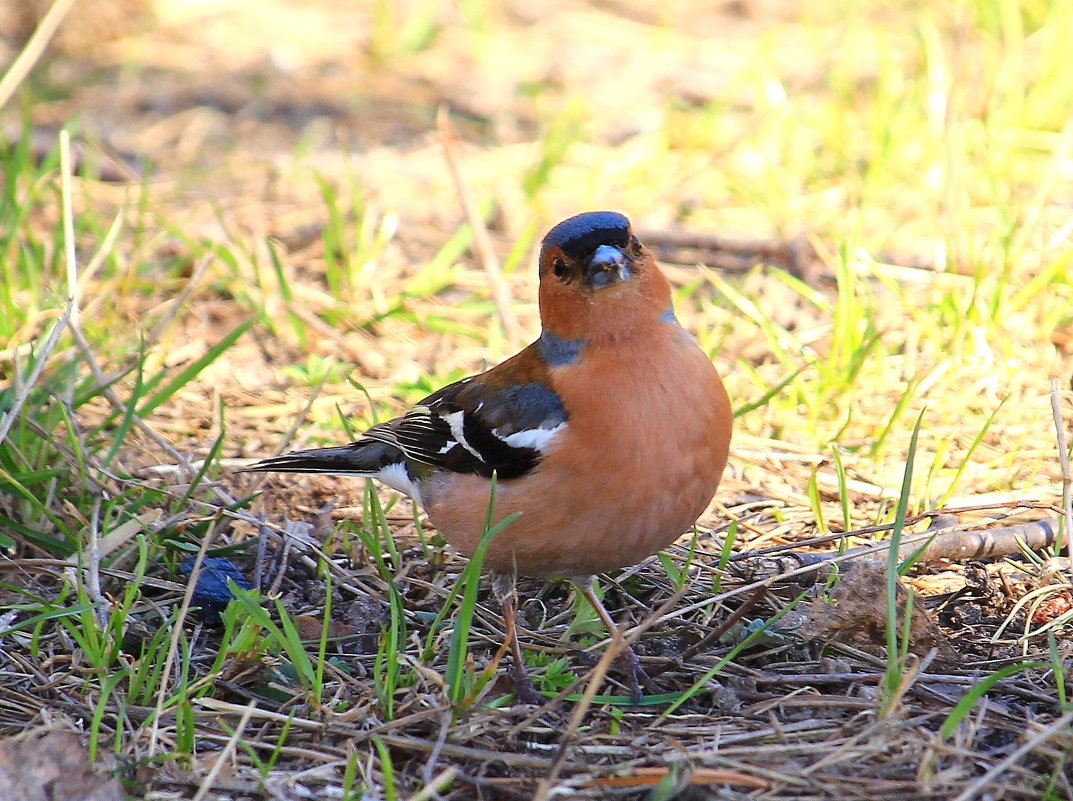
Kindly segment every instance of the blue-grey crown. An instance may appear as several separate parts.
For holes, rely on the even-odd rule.
[[[599,245],[612,245],[624,250],[630,242],[630,222],[623,214],[610,211],[596,211],[579,214],[562,221],[552,228],[543,239],[543,249],[553,246],[559,247],[568,258],[580,261],[590,255]]]

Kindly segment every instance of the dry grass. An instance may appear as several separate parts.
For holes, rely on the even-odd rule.
[[[1068,122],[1071,3],[814,4],[809,12],[771,3],[526,3],[261,2],[255,14],[242,3],[156,0],[151,16],[80,37],[92,14],[76,3],[59,44],[0,114],[5,140],[0,341],[1,412],[28,390],[0,454],[1,631],[0,731],[11,734],[42,725],[79,731],[93,759],[114,770],[132,797],[157,799],[498,798],[1073,798],[1066,627],[1043,627],[1063,609],[1064,567],[1028,557],[913,566],[903,581],[915,594],[912,625],[888,647],[907,595],[885,592],[885,571],[870,564],[818,582],[814,573],[772,578],[748,552],[856,530],[910,516],[906,537],[944,507],[967,529],[1057,516],[1063,491],[1048,389],[1051,375],[1062,379],[1061,408],[1070,419],[1072,125]],[[606,206],[626,211],[664,257],[681,319],[716,361],[740,415],[727,478],[695,537],[602,583],[619,621],[649,625],[637,648],[668,693],[631,707],[613,669],[591,704],[583,698],[606,641],[562,586],[522,582],[520,617],[536,673],[559,701],[543,713],[509,705],[510,685],[494,662],[503,626],[485,586],[473,616],[464,702],[449,704],[444,684],[462,559],[444,551],[403,500],[334,478],[251,479],[229,469],[279,446],[335,442],[414,401],[443,383],[507,356],[537,331],[533,250],[543,230],[563,215]],[[192,611],[179,561],[202,547],[232,558],[260,589],[273,622],[294,618],[313,669],[248,609],[215,626]],[[47,153],[60,126],[74,129],[80,176],[72,181],[80,309],[51,352],[40,354],[68,293],[57,163]],[[459,134],[458,175],[487,226],[511,301],[504,326],[436,129],[438,109],[446,107]],[[921,421],[912,480],[902,483],[916,419]],[[795,276],[782,255],[791,241],[805,256]],[[730,254],[711,237],[754,240]]]

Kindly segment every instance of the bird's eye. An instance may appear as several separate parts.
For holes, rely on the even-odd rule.
[[[553,271],[556,277],[563,281],[569,274],[569,270],[565,261],[561,258],[555,258],[553,262]]]

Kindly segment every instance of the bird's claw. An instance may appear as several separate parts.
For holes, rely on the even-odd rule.
[[[645,693],[654,694],[662,692],[662,688],[650,677],[641,664],[638,656],[628,645],[618,657],[623,662],[631,693],[631,700],[633,704],[639,704]]]
[[[537,689],[532,679],[524,667],[514,663],[512,669],[516,696],[519,703],[535,706],[542,706],[548,701]]]

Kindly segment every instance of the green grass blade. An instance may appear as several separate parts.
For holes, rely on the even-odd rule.
[[[463,587],[462,598],[450,643],[445,674],[445,683],[450,701],[456,704],[461,703],[467,692],[463,679],[469,636],[476,603],[480,574],[484,556],[493,538],[517,517],[515,512],[492,526],[492,519],[497,481],[493,473],[484,530],[480,541],[474,553],[459,579],[459,584]]]
[[[941,739],[948,740],[965,717],[978,701],[982,697],[998,682],[1017,673],[1043,667],[1042,663],[1026,662],[1021,662],[1007,665],[975,683],[953,708],[944,720],[939,732]]]
[[[887,553],[886,576],[886,642],[887,650],[884,680],[883,717],[892,712],[886,706],[894,702],[901,682],[902,666],[898,656],[898,643],[899,639],[897,594],[899,575],[899,547],[907,515],[917,443],[925,412],[923,409],[918,417],[911,435],[899,498]]]

